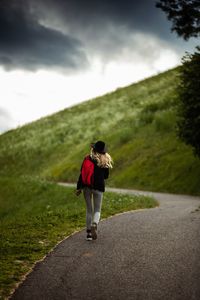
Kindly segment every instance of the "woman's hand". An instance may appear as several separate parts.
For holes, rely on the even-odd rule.
[[[75,191],[76,196],[79,196],[81,194],[82,190],[80,189],[79,189]]]

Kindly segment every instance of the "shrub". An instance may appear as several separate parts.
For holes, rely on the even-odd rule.
[[[197,51],[193,54],[187,53],[183,58],[183,65],[180,71],[180,84],[178,89],[179,99],[178,114],[179,118],[178,123],[178,134],[181,139],[187,144],[192,146],[196,155],[200,158],[200,88],[200,47],[196,47]]]

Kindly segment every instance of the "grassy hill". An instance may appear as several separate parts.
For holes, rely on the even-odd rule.
[[[194,157],[191,149],[176,138],[176,93],[175,89],[178,81],[178,69],[174,69],[124,88],[117,89],[116,91],[62,111],[6,133],[0,136],[0,175],[14,176],[25,175],[38,176],[49,180],[73,182],[77,180],[83,156],[88,152],[90,143],[100,139],[104,140],[108,143],[109,151],[113,157],[115,165],[108,183],[111,186],[177,193],[200,194],[199,178],[200,174],[200,161]]]

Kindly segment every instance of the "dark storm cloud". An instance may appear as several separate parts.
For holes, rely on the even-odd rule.
[[[140,33],[155,37],[163,41],[170,43],[175,40],[175,35],[170,34],[170,25],[165,16],[160,10],[156,8],[154,0],[122,0],[120,1],[112,0],[16,0],[11,1],[3,0],[0,5],[0,64],[9,69],[18,68],[31,69],[33,70],[41,68],[63,68],[69,70],[81,69],[88,66],[88,57],[97,55],[107,61],[118,56],[123,49],[134,47],[137,52],[137,39],[134,44],[132,38],[134,33]]]
[[[47,26],[55,26],[60,29],[65,33],[70,34],[81,40],[86,50],[88,56],[91,61],[93,57],[97,57],[105,64],[111,61],[118,61],[126,53],[125,59],[129,56],[130,60],[134,62],[132,54],[134,53],[134,57],[139,55],[140,59],[150,61],[158,55],[158,50],[156,46],[157,41],[162,44],[162,48],[173,48],[176,53],[178,48],[183,47],[181,39],[177,39],[176,35],[170,32],[171,23],[167,19],[165,15],[160,9],[156,8],[154,0],[123,0],[119,1],[111,0],[89,0],[85,1],[79,0],[32,0],[34,3],[34,9]],[[152,40],[154,40],[154,46],[152,46]]]
[[[82,48],[81,42],[70,36],[51,28],[46,27],[38,22],[37,15],[35,15],[30,2],[28,1],[21,1],[2,1],[0,4],[0,64],[4,66],[7,69],[19,68],[33,70],[41,68],[58,68],[72,70],[81,68],[87,65],[87,60]]]
[[[83,25],[82,30],[86,29],[89,27],[95,28],[101,26],[104,31],[106,32],[105,25],[109,22],[118,25],[126,26],[128,28],[135,31],[150,32],[155,34],[161,37],[170,38],[170,31],[169,33],[170,24],[161,10],[155,7],[155,0],[123,0],[119,1],[111,0],[89,0],[85,1],[81,0],[42,0],[44,1],[37,0],[33,2],[39,3],[39,6],[47,7],[49,6],[53,9],[54,13],[57,12],[59,16],[63,18],[68,23],[73,24],[73,26],[78,26]]]

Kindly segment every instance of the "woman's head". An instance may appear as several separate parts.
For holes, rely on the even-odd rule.
[[[92,144],[91,145],[92,149],[96,152],[101,154],[105,154],[107,152],[107,148],[105,142],[101,141],[97,141],[96,143]]]
[[[103,141],[99,141],[94,144],[91,144],[91,152],[90,154],[91,158],[97,161],[97,165],[100,167],[105,168],[112,168],[112,164],[113,162],[111,156],[107,153],[107,149],[106,145]]]

